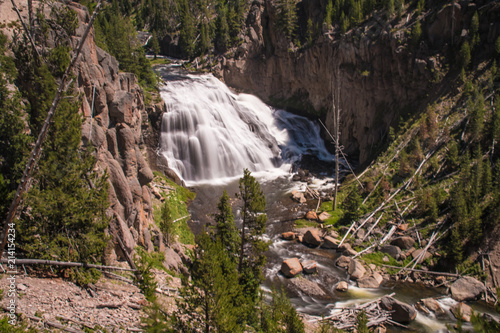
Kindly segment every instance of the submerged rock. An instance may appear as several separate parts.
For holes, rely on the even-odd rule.
[[[417,315],[417,311],[411,306],[405,303],[399,301],[393,298],[388,296],[384,296],[381,300],[380,305],[382,309],[393,312],[391,314],[392,321],[393,320],[400,323],[408,323],[414,320]]]
[[[472,314],[472,308],[466,304],[462,302],[459,303],[450,308],[450,310],[453,314],[457,320],[462,320],[468,322],[470,322]]]
[[[283,232],[281,235],[281,237],[285,240],[294,240],[296,236],[297,235],[293,232]]]
[[[338,291],[344,292],[348,290],[348,283],[345,281],[340,281],[337,285],[335,289]]]
[[[441,315],[445,313],[444,311],[436,300],[432,298],[424,298],[426,299],[422,299],[421,302],[426,308],[433,312],[437,315]]]
[[[317,262],[313,260],[309,260],[301,263],[303,270],[305,274],[313,274],[317,272]]]

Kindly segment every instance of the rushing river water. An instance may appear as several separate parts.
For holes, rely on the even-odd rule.
[[[299,312],[315,316],[327,316],[338,308],[361,303],[395,292],[397,299],[412,304],[426,297],[439,297],[444,291],[426,287],[417,284],[391,283],[377,289],[359,289],[351,282],[348,292],[342,293],[334,290],[338,281],[347,279],[345,270],[335,267],[334,261],[339,255],[333,250],[307,247],[297,242],[282,241],[279,236],[283,232],[293,230],[293,219],[303,217],[309,208],[306,204],[293,203],[289,196],[293,189],[305,190],[306,183],[293,182],[290,171],[306,156],[311,156],[319,164],[327,166],[316,181],[308,186],[321,190],[331,188],[334,182],[331,175],[333,156],[328,152],[320,135],[319,125],[309,119],[271,108],[254,96],[234,93],[221,82],[211,75],[188,75],[173,67],[164,67],[158,70],[165,83],[160,92],[167,105],[167,113],[163,115],[160,151],[167,158],[169,165],[198,195],[189,208],[192,218],[190,226],[196,234],[210,223],[223,189],[232,197],[238,190],[238,179],[247,167],[259,181],[266,196],[268,221],[266,236],[271,243],[267,256],[264,289],[284,286]],[[284,277],[279,273],[282,261],[294,257],[304,260],[315,260],[318,264],[318,274],[306,277],[321,289],[307,294],[291,280]],[[446,316],[437,319],[431,315],[418,314],[417,318],[410,326],[413,332],[434,332],[446,329],[446,324],[454,322],[451,314],[448,310]],[[447,311],[455,302],[450,297],[441,297],[438,302]],[[476,304],[476,309],[485,310]]]

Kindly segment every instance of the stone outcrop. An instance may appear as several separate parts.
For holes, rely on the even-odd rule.
[[[391,314],[392,321],[393,320],[400,323],[408,323],[414,320],[417,315],[417,311],[411,306],[405,303],[399,301],[393,298],[388,296],[384,296],[380,301],[380,305],[382,309],[393,312]]]
[[[461,278],[456,281],[451,285],[450,289],[453,299],[460,302],[462,301],[466,301],[478,299],[485,290],[484,285],[479,281],[471,277],[466,276]]]

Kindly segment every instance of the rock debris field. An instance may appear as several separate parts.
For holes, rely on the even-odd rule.
[[[37,325],[52,330],[50,323],[60,324],[74,328],[75,333],[85,328],[93,328],[98,325],[114,332],[141,331],[141,308],[147,304],[144,296],[136,286],[102,278],[98,282],[92,290],[83,289],[72,283],[61,279],[50,279],[34,278],[17,274],[16,278],[17,294],[16,311],[25,315],[33,322],[37,321],[36,317],[41,318]],[[0,288],[4,290],[4,294],[0,305],[4,310],[10,300],[7,294],[9,282],[4,275],[0,275]]]

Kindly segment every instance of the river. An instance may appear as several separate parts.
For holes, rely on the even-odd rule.
[[[238,179],[247,167],[259,181],[266,196],[268,221],[266,236],[271,243],[264,272],[266,279],[262,287],[267,290],[284,286],[298,311],[313,316],[327,316],[338,308],[373,300],[383,295],[395,292],[397,299],[412,304],[426,297],[437,297],[442,308],[446,310],[456,302],[444,295],[445,289],[428,288],[422,285],[390,282],[377,289],[359,289],[351,280],[349,290],[343,293],[335,291],[336,282],[347,279],[345,270],[335,267],[334,261],[339,255],[333,250],[307,247],[297,242],[280,240],[280,233],[293,230],[293,220],[304,216],[310,207],[306,204],[299,204],[291,200],[291,191],[295,189],[304,191],[306,185],[325,191],[331,190],[334,183],[332,176],[334,156],[329,152],[320,136],[319,124],[306,118],[294,115],[285,111],[271,108],[252,95],[234,93],[211,74],[199,75],[186,74],[177,67],[165,66],[156,69],[165,82],[161,89],[161,94],[167,105],[167,113],[163,115],[160,152],[167,158],[169,165],[198,195],[189,208],[192,218],[189,223],[194,233],[199,233],[206,224],[210,224],[218,201],[224,189],[233,198],[238,190]],[[321,288],[322,293],[306,294],[292,281],[279,274],[282,260],[294,257],[306,260],[315,260],[318,264],[318,273],[307,278]],[[446,316],[437,319],[431,315],[418,314],[417,318],[410,326],[410,331],[421,332],[434,332],[446,329],[446,325],[455,322],[448,310]],[[313,179],[309,184],[292,180],[292,172],[307,162],[307,167],[316,170]],[[487,310],[476,303],[475,308],[482,311]],[[240,213],[235,206],[236,217]],[[389,331],[401,331],[392,327]],[[308,204],[315,206],[316,202]]]

